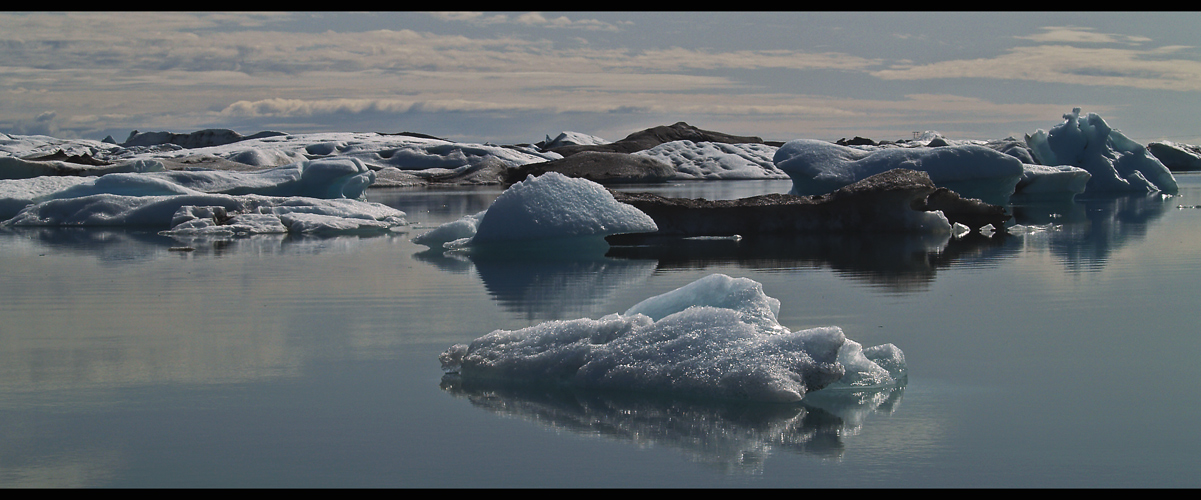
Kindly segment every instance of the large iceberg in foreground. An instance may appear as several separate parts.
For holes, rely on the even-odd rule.
[[[556,172],[550,172],[537,177],[530,176],[524,181],[515,183],[499,196],[487,210],[441,226],[414,239],[416,243],[433,247],[442,246],[456,247],[538,240],[581,238],[602,240],[605,235],[638,232],[652,232],[658,229],[651,218],[632,206],[617,202],[609,191],[599,184],[585,179],[571,178]]]
[[[794,180],[790,194],[804,196],[825,194],[870,176],[899,168],[926,172],[935,185],[953,190],[965,197],[976,198],[995,204],[1005,204],[1023,175],[1022,162],[1016,158],[983,146],[973,145],[951,145],[936,147],[906,148],[892,148],[867,151],[818,140],[798,139],[786,143],[778,149],[773,158],[776,167],[788,174]]]
[[[1064,122],[1054,127],[1048,132],[1041,129],[1026,138],[1033,154],[1042,165],[1069,165],[1085,169],[1092,175],[1085,189],[1089,192],[1149,192],[1160,191],[1173,193],[1178,190],[1177,184],[1170,171],[1143,146],[1131,140],[1118,131],[1112,129],[1099,115],[1092,113],[1081,119],[1081,108],[1074,108],[1072,113],[1064,115]]]
[[[468,344],[454,345],[439,356],[443,369],[468,380],[564,385],[577,388],[663,393],[702,398],[747,400],[769,402],[796,402],[811,392],[826,388],[872,389],[904,385],[907,371],[902,351],[889,344],[866,349],[847,339],[840,328],[831,326],[793,332],[777,322],[779,301],[764,294],[761,285],[753,280],[714,274],[675,290],[638,303],[623,314],[611,314],[601,318],[547,322],[515,331],[497,330]]]

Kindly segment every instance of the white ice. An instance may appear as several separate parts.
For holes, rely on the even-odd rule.
[[[25,208],[14,217],[4,222],[4,226],[118,226],[166,229],[168,234],[242,234],[280,232],[312,233],[317,232],[379,232],[407,224],[404,212],[380,204],[348,199],[319,199],[304,197],[274,197],[255,195],[234,195],[193,192],[182,194],[147,195],[129,195],[105,193],[44,201]],[[221,227],[231,216],[234,227]],[[238,220],[240,215],[252,215]],[[288,231],[279,231],[281,225]]]
[[[680,140],[665,143],[633,154],[649,157],[673,166],[676,171],[675,179],[685,180],[744,179],[786,179],[789,175],[775,167],[773,160],[777,148],[769,145],[752,143],[734,144]]]
[[[950,145],[938,147],[892,148],[867,151],[818,140],[798,139],[785,144],[775,153],[774,160],[776,167],[788,174],[793,180],[792,195],[814,195],[825,194],[864,178],[896,168],[902,168],[927,172],[936,185],[948,188],[966,197],[978,198],[990,203],[1004,204],[1013,193],[1024,172],[1021,160],[982,146],[974,145]]]
[[[563,131],[553,139],[548,134],[542,146],[543,149],[550,149],[558,147],[577,145],[594,145],[607,144],[611,142],[602,138],[592,135],[569,131]]]
[[[618,202],[603,186],[585,179],[571,178],[555,172],[550,172],[537,177],[530,176],[525,180],[514,184],[501,194],[486,211],[441,226],[414,239],[414,242],[433,247],[439,246],[458,247],[503,243],[539,241],[568,238],[598,240],[603,242],[603,236],[613,234],[657,231],[657,226],[649,216],[632,206]]]
[[[1084,192],[1091,175],[1088,171],[1078,167],[1068,166],[1048,166],[1023,163],[1023,174],[1015,189],[1015,194],[1031,198],[1068,198]]]
[[[510,146],[454,142],[432,138],[370,133],[332,132],[334,133],[289,134],[245,140],[218,146],[187,148],[172,144],[126,147],[92,140],[65,140],[44,136],[0,135],[0,156],[25,157],[49,154],[61,149],[69,155],[88,154],[94,158],[114,162],[137,160],[165,160],[201,156],[215,157],[254,166],[267,167],[291,164],[301,160],[335,157],[354,158],[375,169],[393,167],[404,170],[439,168],[452,169],[492,161],[511,166],[563,158],[559,154],[541,152],[532,147]]]
[[[1175,180],[1170,171],[1143,146],[1131,140],[1118,131],[1113,129],[1097,114],[1089,113],[1082,119],[1080,108],[1074,108],[1071,114],[1064,114],[1064,122],[1051,128],[1049,132],[1040,129],[1034,134],[1027,137],[1027,142],[1039,163],[1050,166],[1067,165],[1081,168],[1092,174],[1085,191],[1092,192],[1150,192],[1159,191],[1174,193],[1178,188]]]
[[[253,172],[221,171],[160,171],[141,173],[116,173],[93,177],[67,176],[42,176],[26,179],[0,180],[0,220],[11,218],[21,209],[31,204],[57,199],[75,198],[99,194],[110,194],[130,196],[157,196],[207,193],[236,195],[251,194],[270,196],[298,196],[316,198],[361,198],[374,180],[375,173],[367,168],[361,161],[351,158],[334,158],[330,159],[300,161],[290,165]]]
[[[598,319],[551,321],[515,331],[497,330],[467,344],[454,345],[440,356],[444,369],[467,379],[516,381],[539,384],[562,384],[574,387],[676,394],[694,397],[794,403],[813,391],[825,388],[861,389],[891,387],[904,383],[906,368],[903,353],[891,344],[865,349],[847,339],[840,328],[831,326],[794,332],[779,324],[775,315],[780,303],[762,292],[762,286],[753,280],[716,274],[634,306],[625,314],[611,314]],[[636,311],[642,310],[666,316],[656,318]]]

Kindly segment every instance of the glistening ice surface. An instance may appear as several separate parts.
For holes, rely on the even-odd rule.
[[[0,271],[5,318],[0,345],[0,484],[7,486],[491,486],[864,487],[915,486],[1198,486],[1201,408],[1191,395],[1200,376],[1196,313],[1201,284],[1201,176],[1178,173],[1179,193],[1174,197],[1130,195],[1012,205],[1021,234],[1005,238],[815,236],[778,239],[696,240],[666,248],[613,248],[605,255],[455,256],[410,242],[414,236],[489,207],[499,188],[370,189],[366,198],[407,213],[407,232],[319,238],[273,234],[194,242],[131,229],[20,227],[0,232]],[[550,321],[602,318],[716,273],[753,280],[780,303],[777,322],[793,332],[833,324],[864,347],[891,343],[904,350],[909,379],[904,389],[821,399],[819,390],[795,405],[714,404],[690,399],[462,383],[444,380],[437,355],[498,329],[517,330]],[[790,190],[790,180],[688,183],[630,187],[672,195],[719,199]]]

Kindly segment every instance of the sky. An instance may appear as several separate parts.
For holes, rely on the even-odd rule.
[[[952,139],[998,139],[1052,128],[1075,107],[1101,115],[1111,127],[1144,144],[1160,139],[1201,145],[1201,13],[943,12],[355,12],[113,12],[3,12],[0,23],[0,133],[124,141],[132,130],[182,132],[225,127],[246,135],[267,129],[285,132],[419,132],[462,142],[532,143],[568,130],[616,140],[640,129],[683,121],[704,129],[781,141],[799,138],[834,140],[859,136],[880,140],[912,138],[914,133],[933,129]]]

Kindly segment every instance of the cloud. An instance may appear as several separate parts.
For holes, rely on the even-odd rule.
[[[413,112],[483,112],[523,110],[528,111],[542,109],[546,107],[462,99],[424,100],[381,99],[315,99],[311,100],[276,98],[254,101],[241,100],[233,103],[222,110],[220,114],[233,117],[308,117],[337,114],[363,114],[372,113],[401,114]]]
[[[1201,90],[1201,61],[1186,59],[1163,59],[1165,55],[1189,48],[1181,45],[1145,50],[1106,48],[1083,48],[1065,45],[1041,45],[1032,47],[1018,47],[1001,56],[966,60],[953,60],[921,65],[899,65],[891,69],[872,71],[872,75],[885,80],[914,80],[944,78],[977,78],[1008,79],[1095,86],[1111,86],[1191,92]]]
[[[618,25],[594,19],[571,19],[566,16],[548,18],[539,12],[530,12],[511,17],[504,14],[486,15],[480,12],[431,12],[430,15],[443,21],[462,22],[478,25],[511,24],[534,27],[580,29],[592,31],[606,31],[613,32],[622,30]]]
[[[1122,43],[1135,45],[1152,41],[1146,37],[1116,34],[1100,33],[1095,32],[1093,28],[1068,26],[1064,27],[1049,26],[1040,28],[1046,32],[1040,34],[1025,36],[1015,36],[1015,38],[1047,43]]]
[[[58,137],[63,137],[59,119],[56,112],[52,110],[40,113],[32,119],[20,119],[10,123],[1,125],[11,133],[22,135],[42,135]]]

